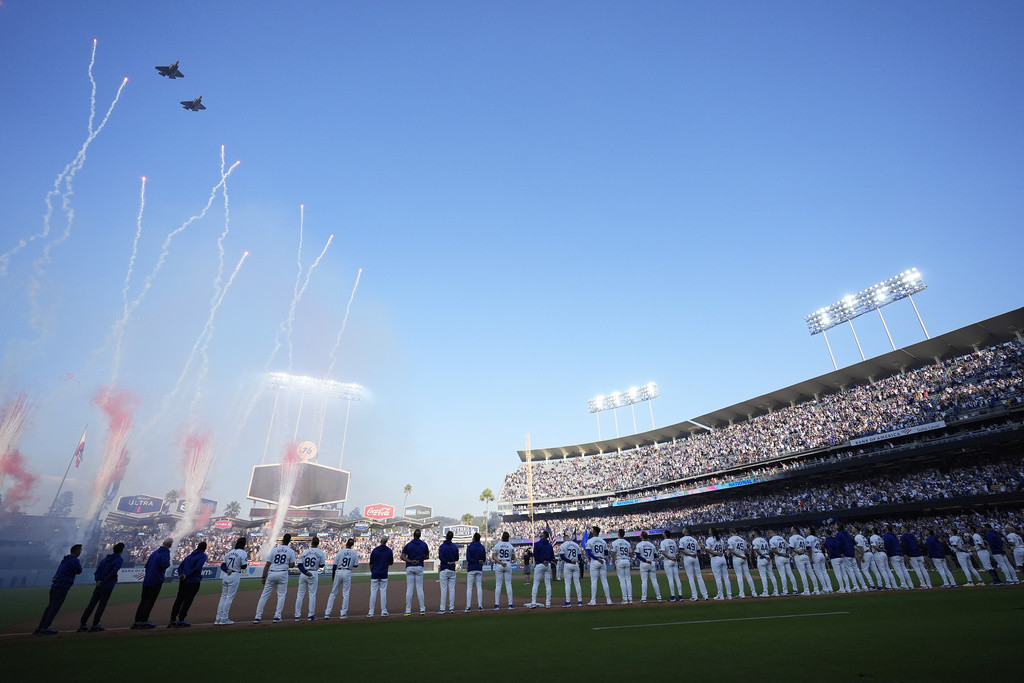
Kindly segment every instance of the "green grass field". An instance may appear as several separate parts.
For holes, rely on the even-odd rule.
[[[1011,586],[776,599],[667,603],[627,607],[524,610],[387,619],[194,629],[71,634],[50,637],[0,636],[6,678],[70,675],[79,680],[102,680],[147,670],[147,675],[262,676],[274,659],[283,658],[298,672],[309,666],[323,676],[401,676],[413,666],[427,676],[458,680],[487,677],[503,680],[536,676],[541,669],[560,676],[567,665],[581,676],[621,677],[627,668],[642,677],[759,677],[797,679],[974,680],[981,676],[1019,680],[1021,647],[1024,642],[1024,586]],[[36,618],[45,601],[45,588],[0,592],[3,620],[8,624]],[[89,596],[87,586],[73,592],[64,609],[80,609]],[[121,603],[138,599],[138,586],[122,586],[114,595]],[[218,584],[211,581],[202,592],[217,593]],[[256,590],[259,582],[247,582],[245,589]],[[395,589],[404,588],[399,574]]]

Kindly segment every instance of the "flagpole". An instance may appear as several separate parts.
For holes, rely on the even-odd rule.
[[[64,475],[62,479],[48,513],[48,516],[52,516],[58,498],[61,492],[69,472],[72,464],[78,456],[78,448],[83,442],[85,434],[87,430],[88,424],[87,424],[83,433],[83,437],[76,446],[76,448],[69,462]]]

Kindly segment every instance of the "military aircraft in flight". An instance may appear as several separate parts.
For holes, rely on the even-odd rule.
[[[161,76],[166,76],[172,79],[179,78],[183,78],[184,76],[178,68],[179,61],[174,62],[168,66],[155,66]]]
[[[179,103],[183,106],[183,108],[193,111],[205,110],[207,108],[201,103],[202,95],[190,101],[183,101]]]

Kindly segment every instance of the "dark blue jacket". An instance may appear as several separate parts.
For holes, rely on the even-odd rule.
[[[995,530],[987,530],[984,535],[989,547],[991,553],[1000,555],[1005,554],[1002,537]]]
[[[52,579],[52,587],[66,587],[70,588],[74,583],[75,577],[83,571],[79,558],[71,554],[64,556]]]
[[[534,562],[539,565],[544,562],[550,562],[554,560],[554,554],[553,549],[548,539],[542,538],[534,543]]]
[[[900,547],[899,541],[894,533],[888,532],[883,535],[883,541],[886,554],[890,557],[902,556],[902,551]]]
[[[835,537],[839,545],[843,557],[847,557],[852,558],[856,556],[855,549],[855,543],[853,538],[846,530],[836,531]]]
[[[422,566],[429,553],[428,545],[420,539],[415,538],[404,546],[402,553],[408,557],[407,566]]]
[[[901,543],[906,550],[906,554],[911,557],[921,557],[922,555],[919,545],[914,535],[908,532],[902,535],[900,538]]]
[[[121,554],[111,553],[101,561],[94,573],[94,578],[103,588],[113,588],[116,584],[118,580],[118,572],[123,564],[123,558]]]
[[[381,545],[374,548],[371,552],[369,561],[371,568],[371,579],[388,579],[388,567],[394,563],[393,552],[388,546]]]
[[[178,569],[179,580],[185,583],[196,583],[202,581],[202,570],[208,559],[206,553],[197,549],[188,555],[183,561]]]
[[[482,571],[484,562],[486,561],[486,551],[482,543],[475,541],[468,545],[466,553],[468,571]]]
[[[439,549],[440,570],[456,570],[456,564],[459,559],[459,549],[453,542],[445,540],[440,546]]]
[[[145,575],[143,582],[143,586],[149,586],[163,583],[166,570],[170,565],[170,549],[160,545],[150,556],[147,561]]]
[[[941,541],[936,536],[928,536],[925,541],[928,557],[935,559],[945,559],[945,554],[943,550]]]
[[[842,557],[842,553],[838,541],[832,536],[828,536],[823,540],[822,544],[830,559],[838,559]]]

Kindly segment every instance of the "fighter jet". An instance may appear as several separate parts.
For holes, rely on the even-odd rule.
[[[190,101],[185,101],[179,102],[185,109],[193,111],[205,110],[206,108],[201,102],[202,96],[200,96]]]
[[[179,60],[174,62],[168,66],[155,66],[161,76],[166,76],[172,79],[179,78],[183,78],[184,76],[178,69]]]

